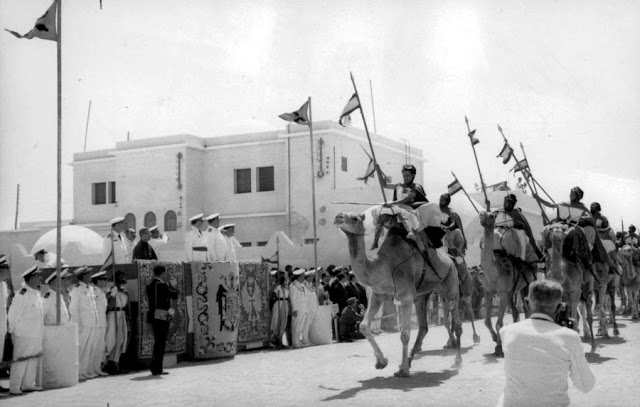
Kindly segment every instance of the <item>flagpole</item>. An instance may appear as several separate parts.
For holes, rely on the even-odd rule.
[[[62,288],[61,275],[61,172],[62,130],[61,132],[62,122],[61,95],[62,91],[61,68],[61,43],[62,39],[61,10],[62,0],[57,0],[57,67],[57,206],[56,253],[57,257],[56,264],[56,275],[58,288],[56,298],[56,324],[61,325],[61,292]]]
[[[491,211],[490,210],[490,202],[487,197],[486,188],[481,171],[475,148],[472,137],[472,133],[470,129],[469,122],[467,117],[465,114],[465,121],[467,126],[469,139],[471,144],[478,170],[481,182],[482,189],[485,199],[485,203],[487,212]]]
[[[374,134],[378,135],[377,131],[375,114],[375,110],[373,94],[372,86],[372,82],[370,79],[370,88],[371,96],[372,110],[373,118],[374,130]]]
[[[522,142],[520,142],[520,146],[524,156],[524,158],[527,163],[527,165],[529,169],[528,171],[530,176],[532,180],[532,184],[534,187],[535,194],[538,195],[538,191],[536,187],[536,186],[539,187],[552,202],[555,203],[553,199],[539,183],[533,176],[532,174],[530,162],[529,162]]]
[[[316,211],[315,188],[314,160],[313,143],[313,129],[312,112],[311,97],[308,98],[309,114],[310,145],[310,156],[311,174],[312,196],[312,217],[313,221],[314,255],[315,281],[315,286],[316,294],[318,291],[318,282],[319,276],[317,262],[317,238]]]
[[[357,89],[354,78],[352,73],[350,71],[350,76],[354,89],[356,96],[358,100],[359,108],[364,125],[368,141],[372,154],[372,158],[374,163],[374,167],[378,176],[380,187],[385,204],[387,203],[386,195],[384,189],[384,184],[387,182],[384,182],[380,168],[378,166],[376,158],[371,139],[369,133],[368,128],[364,114],[362,105]]]
[[[515,160],[519,170],[524,175],[523,169],[519,160],[515,155],[514,150],[510,146],[506,138],[500,125],[498,123],[497,127],[505,142],[511,150],[511,154],[512,154]],[[543,219],[543,223],[545,226],[550,223],[548,218],[539,200],[537,198],[536,201],[541,211],[541,214]],[[525,180],[530,190],[534,191],[528,179],[525,175]]]
[[[468,194],[459,180],[458,180],[456,175],[451,170],[451,174],[455,177],[453,178],[457,181],[465,195],[466,195],[468,199],[476,211],[478,214],[479,212],[473,201]]]
[[[91,108],[92,101],[90,100],[88,109],[88,113],[86,123],[85,135],[84,142],[84,152],[86,152],[87,140],[89,124],[89,120],[90,116]]]

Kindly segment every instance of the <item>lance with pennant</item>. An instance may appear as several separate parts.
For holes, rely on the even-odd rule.
[[[460,186],[462,190],[466,196],[476,212],[479,213],[479,211],[475,205],[475,204],[468,194],[463,186],[457,178],[457,177],[453,171],[451,171],[451,173]]]
[[[474,136],[476,130],[471,131],[470,128],[468,119],[465,114],[465,120],[468,131],[468,136],[471,144],[478,170],[481,183],[482,189],[485,199],[486,210],[490,212],[490,202],[487,197],[486,188],[481,171],[475,148],[475,144],[477,144],[477,140]]]
[[[513,156],[517,164],[519,170],[524,174],[524,172],[520,162],[515,155],[506,138],[500,125],[498,123],[497,127],[505,142],[510,149]],[[542,219],[543,217],[543,222],[545,226],[550,223],[548,218],[542,207],[540,202],[537,198],[536,201],[541,211]],[[525,175],[525,180],[530,190],[534,191],[527,177]]]
[[[522,142],[520,142],[520,146],[524,156],[525,161],[527,162],[528,169],[528,173],[532,181],[532,185],[534,186],[534,191],[538,196],[538,192],[536,186],[540,188],[544,193],[551,201],[552,203],[556,203],[553,199],[547,192],[540,184],[534,176],[533,178],[530,162],[528,159]],[[523,174],[523,176],[525,175],[527,174]]]
[[[359,108],[364,125],[373,160],[375,169],[379,180],[380,187],[385,204],[387,203],[386,195],[384,189],[385,181],[383,177],[382,173],[378,165],[370,136],[367,125],[362,106],[353,75],[350,71],[350,76],[354,89],[354,91],[358,100]]]

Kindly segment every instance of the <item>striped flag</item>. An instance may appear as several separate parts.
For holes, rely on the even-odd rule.
[[[48,9],[36,22],[34,28],[27,33],[23,35],[11,30],[5,29],[8,32],[18,38],[24,38],[29,39],[38,38],[46,40],[57,41],[56,14],[58,0],[54,0],[53,4]]]
[[[510,160],[513,155],[513,150],[508,143],[506,141],[502,149],[497,157],[502,158],[502,160],[503,164],[507,164]]]
[[[109,267],[113,268],[114,264],[114,254],[112,250],[104,262],[99,271],[101,272],[108,269]]]
[[[525,159],[521,160],[515,164],[513,168],[509,171],[515,173],[520,171],[524,171],[523,172],[529,169],[526,157]]]
[[[448,193],[450,196],[454,196],[453,195],[461,190],[462,190],[462,186],[456,177],[455,180],[451,183],[448,186]]]
[[[476,130],[475,129],[468,133],[471,142],[473,147],[474,146],[478,144],[479,144],[479,139],[476,138],[475,135]]]
[[[298,110],[290,113],[284,113],[278,116],[282,119],[287,121],[302,125],[309,125],[308,107],[309,101],[307,100]]]
[[[359,99],[357,93],[354,93],[344,108],[340,116],[339,120],[339,124],[345,127],[344,120],[350,121],[350,114],[356,110],[360,108]]]

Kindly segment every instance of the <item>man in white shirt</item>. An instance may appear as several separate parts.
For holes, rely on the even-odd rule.
[[[43,282],[50,287],[43,297],[44,323],[46,325],[57,325],[57,307],[58,287],[57,272],[53,271]],[[60,325],[67,325],[71,323],[70,317],[67,305],[63,297],[62,291],[60,291]],[[60,278],[63,279],[69,277],[68,266],[64,264],[61,271]],[[60,288],[64,291],[65,287],[61,280]]]
[[[233,223],[231,224],[227,224],[220,227],[219,230],[223,237],[225,241],[225,249],[224,254],[219,261],[236,261],[237,259],[234,240],[233,237],[235,233],[235,224]]]
[[[561,306],[562,288],[559,283],[548,280],[539,280],[532,283],[529,288],[528,301],[532,313],[531,318],[504,327],[500,330],[505,356],[505,386],[503,394],[498,402],[498,406],[568,406],[570,402],[568,395],[568,384],[567,377],[571,377],[574,387],[583,392],[590,392],[595,384],[595,378],[586,360],[580,336],[574,330],[555,324],[554,318]]]
[[[206,238],[202,232],[203,218],[203,214],[201,213],[190,218],[191,228],[185,235],[184,242],[185,240],[185,257],[187,262],[206,262],[210,261],[209,258]]]
[[[33,255],[37,263],[39,269],[49,268],[53,268],[57,267],[57,255],[51,252],[49,252],[45,249],[41,249]],[[60,259],[63,264],[65,259]]]
[[[95,298],[95,294],[93,288],[88,285],[91,269],[86,266],[83,266],[75,270],[75,275],[78,281],[71,290],[70,295],[71,299],[69,310],[72,321],[78,325],[79,349],[79,380],[93,379],[98,375],[92,371],[96,345],[95,340],[95,331],[98,325],[98,315]]]
[[[8,331],[12,334],[13,346],[13,360],[10,371],[10,395],[20,395],[27,391],[39,391],[43,389],[40,385],[37,372],[41,369],[44,333],[44,325],[43,302],[39,291],[39,287],[42,281],[41,273],[37,266],[33,266],[22,274],[24,281],[22,289],[15,296],[11,304],[8,315]]]
[[[110,224],[112,229],[110,233],[105,236],[103,240],[103,256],[106,261],[113,248],[114,254],[114,260],[116,264],[131,263],[131,253],[127,252],[127,247],[124,241],[125,237],[123,235],[125,228],[124,217],[117,217],[110,220]]]
[[[136,233],[135,229],[131,228],[129,228],[125,230],[123,241],[126,248],[127,250],[129,260],[130,259],[132,258],[133,249],[137,243],[136,237]]]
[[[207,244],[210,261],[222,261],[226,251],[226,241],[218,229],[220,220],[219,217],[219,213],[214,213],[203,219],[208,222],[208,227],[205,234],[207,240]]]
[[[167,233],[160,234],[157,224],[149,228],[149,232],[151,233],[151,237],[148,243],[153,249],[157,256],[158,260],[165,260],[163,251],[165,246],[168,244],[169,239]]]

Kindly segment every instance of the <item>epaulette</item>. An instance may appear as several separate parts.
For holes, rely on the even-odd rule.
[[[19,292],[19,294],[24,295],[27,291],[27,289],[26,288],[22,288]]]
[[[44,296],[44,298],[48,298],[50,296],[50,292],[47,292]]]

